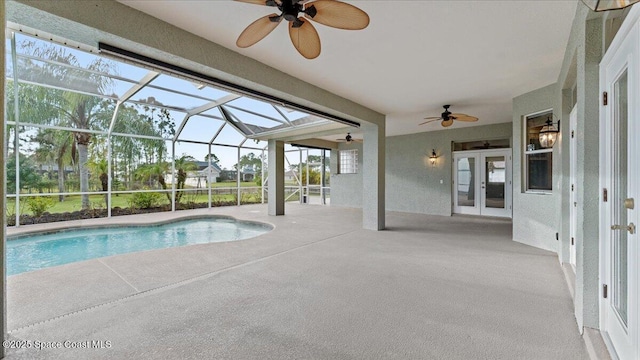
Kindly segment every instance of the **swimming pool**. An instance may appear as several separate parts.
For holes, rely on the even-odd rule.
[[[120,254],[196,244],[241,240],[257,236],[272,230],[270,225],[259,223],[240,221],[225,217],[208,217],[148,226],[125,226],[70,230],[64,230],[47,234],[9,237],[6,244],[7,276],[74,262]]]

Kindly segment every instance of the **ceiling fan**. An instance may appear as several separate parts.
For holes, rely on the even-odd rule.
[[[478,120],[478,118],[473,116],[468,115],[459,113],[451,113],[449,110],[450,105],[445,105],[442,107],[446,110],[438,117],[429,117],[425,118],[426,122],[421,123],[418,125],[422,125],[436,121],[442,121],[441,124],[444,127],[448,127],[452,125],[454,120],[468,122],[473,122]]]
[[[337,139],[335,140],[338,142],[344,142],[348,144],[352,143],[353,142],[357,142],[361,143],[363,141],[360,139],[356,139],[351,136],[348,132],[345,138]]]
[[[301,55],[308,59],[313,59],[320,55],[321,48],[320,39],[316,30],[309,20],[331,27],[348,30],[358,30],[366,28],[369,23],[369,16],[362,10],[352,5],[336,0],[317,0],[313,1],[303,0],[234,0],[242,2],[279,8],[280,15],[273,13],[258,19],[249,25],[240,35],[237,40],[236,45],[241,48],[246,48],[255,44],[264,38],[278,26],[283,19],[289,22],[289,35],[294,46]]]

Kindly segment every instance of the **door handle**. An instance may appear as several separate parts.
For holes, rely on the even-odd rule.
[[[625,230],[629,232],[630,234],[634,234],[636,229],[636,227],[634,223],[630,223],[630,224],[626,226],[624,225],[613,225],[611,226],[611,230]]]

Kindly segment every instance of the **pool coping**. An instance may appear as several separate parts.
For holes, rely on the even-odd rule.
[[[195,220],[209,218],[222,218],[231,219],[237,222],[244,223],[258,224],[270,228],[270,232],[276,229],[276,224],[269,222],[242,219],[229,215],[210,213],[201,214],[202,210],[208,211],[210,209],[195,209],[191,210],[182,210],[190,212],[187,214],[181,214],[174,212],[150,213],[144,214],[124,215],[115,217],[84,219],[47,223],[24,225],[18,227],[6,228],[6,241],[12,241],[17,240],[34,235],[45,235],[76,230],[110,228],[117,226],[135,227],[150,226],[160,226],[181,221]],[[161,215],[158,220],[158,215]]]
[[[196,214],[161,220],[149,223],[130,223],[92,224],[87,225],[77,224],[70,226],[59,226],[52,229],[28,229],[27,231],[10,234],[7,233],[6,240],[11,241],[20,240],[30,236],[39,235],[49,235],[59,233],[76,231],[80,230],[97,229],[107,229],[117,227],[125,227],[129,228],[142,227],[157,227],[183,221],[197,220],[214,218],[219,219],[230,219],[237,223],[242,223],[246,224],[259,225],[264,227],[271,231],[275,229],[275,225],[270,223],[259,221],[239,219],[230,215],[208,214]],[[62,222],[55,222],[61,224],[78,221],[77,220]],[[45,225],[43,224],[32,224],[35,225]],[[128,216],[136,216],[134,215],[125,215]],[[30,225],[22,225],[25,226],[32,226]]]

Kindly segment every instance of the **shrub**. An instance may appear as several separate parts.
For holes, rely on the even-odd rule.
[[[36,217],[40,217],[49,209],[54,205],[54,201],[49,197],[36,196],[38,197],[29,197],[27,200],[27,206],[32,213]]]
[[[131,206],[137,208],[142,209],[146,209],[151,208],[157,205],[161,198],[161,194],[157,193],[149,192],[145,192],[143,193],[134,193],[130,200]]]

